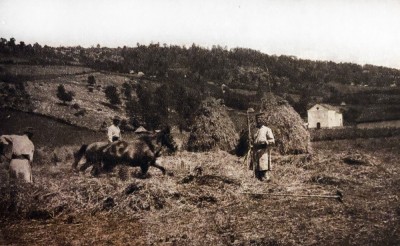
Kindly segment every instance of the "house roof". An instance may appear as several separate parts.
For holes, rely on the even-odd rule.
[[[318,105],[325,108],[329,110],[331,110],[341,113],[341,108],[336,106],[333,106],[328,104],[318,103],[320,104],[316,104],[309,109],[309,110],[315,106]]]

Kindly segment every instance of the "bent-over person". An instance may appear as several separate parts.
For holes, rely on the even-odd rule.
[[[262,124],[261,120],[257,116],[256,121],[257,127],[257,131],[254,136],[253,150],[254,156],[253,161],[254,159],[255,171],[256,177],[261,180],[265,179],[269,180],[269,176],[267,175],[267,171],[272,171],[271,154],[272,146],[275,142],[275,140],[271,129],[268,127]]]
[[[20,178],[29,183],[33,182],[32,175],[32,170],[31,165],[33,161],[34,145],[31,139],[33,135],[32,131],[29,129],[25,131],[24,130],[23,135],[4,135],[0,136],[0,140],[1,144],[7,145],[12,144],[12,155],[10,163],[10,176],[14,178]]]

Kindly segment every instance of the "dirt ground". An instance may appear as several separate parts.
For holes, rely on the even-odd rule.
[[[273,156],[274,168],[269,182],[256,180],[243,164],[243,159],[221,151],[204,153],[180,152],[174,155],[160,158],[160,163],[170,171],[164,176],[156,169],[150,168],[148,178],[138,178],[138,168],[118,167],[111,173],[93,177],[88,173],[75,173],[70,170],[71,157],[65,157],[60,164],[41,163],[34,167],[35,184],[14,187],[9,184],[5,170],[0,173],[1,183],[0,191],[1,199],[0,245],[400,245],[400,195],[399,137],[389,138],[365,139],[312,142],[313,153],[309,155],[287,156]],[[317,195],[334,196],[330,198],[314,197],[302,197],[305,195]],[[336,199],[338,192],[343,195],[342,200]],[[10,194],[16,194],[13,199]]]

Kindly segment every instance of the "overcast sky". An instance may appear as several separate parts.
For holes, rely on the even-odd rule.
[[[80,45],[86,47],[98,44],[109,47],[136,46],[136,43],[146,44],[153,43],[181,45],[189,46],[193,43],[210,48],[214,45],[230,48],[238,47],[251,48],[270,55],[293,55],[299,58],[318,60],[331,60],[337,62],[354,62],[362,65],[367,63],[377,65],[392,67],[400,69],[400,0],[240,0],[30,0],[0,0],[0,37],[9,38],[14,37],[17,42],[46,44],[50,46],[73,46]]]

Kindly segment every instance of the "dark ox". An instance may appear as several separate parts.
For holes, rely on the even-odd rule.
[[[72,166],[76,171],[79,162],[84,155],[87,161],[80,167],[80,171],[84,171],[93,164],[92,174],[95,175],[99,173],[102,168],[107,171],[112,170],[116,165],[125,164],[129,166],[140,167],[143,175],[146,174],[150,166],[156,167],[161,170],[164,175],[165,173],[165,168],[157,164],[156,160],[160,155],[163,146],[167,147],[169,151],[173,152],[177,149],[170,133],[170,128],[168,127],[155,134],[142,136],[135,140],[130,142],[124,141],[122,140],[111,143],[105,142],[97,142],[87,145],[86,144],[82,145],[78,152],[77,151],[74,155],[75,160]]]

